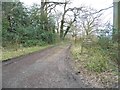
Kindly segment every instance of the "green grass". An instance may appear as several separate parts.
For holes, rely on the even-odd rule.
[[[14,45],[11,46],[10,44],[9,47],[8,47],[4,49],[2,47],[2,58],[0,58],[0,61],[4,61],[11,58],[18,57],[19,56],[28,54],[33,52],[42,50],[48,47],[55,45],[55,46],[60,45],[65,45],[69,43],[67,42],[66,42],[62,41],[64,42],[60,41],[59,43],[55,43],[50,45],[39,46],[27,47],[22,47],[18,49],[18,47]],[[11,47],[11,48],[10,49],[10,47]],[[1,55],[1,54],[0,53],[0,55]]]
[[[8,49],[2,50],[2,57],[1,61],[5,60],[16,57],[23,55],[24,55],[37,51],[42,50],[48,47],[53,46],[51,45],[47,45],[45,46],[40,46],[28,47],[24,47],[23,49],[23,47],[16,50],[14,49]]]
[[[86,48],[88,49],[84,48],[83,47],[83,51],[81,54],[81,45],[79,44],[75,44],[77,45],[73,45],[71,49],[71,52],[76,62],[77,60],[79,64],[80,63],[87,69],[91,71],[97,72],[100,73],[105,71],[109,71],[112,70],[117,71],[114,69],[118,68],[116,67],[111,64],[110,63],[111,59],[110,61],[110,55],[108,54],[107,53],[105,50],[101,49],[101,47],[99,47],[95,46],[91,48]]]
[[[110,52],[103,49],[100,48],[102,47],[96,46],[96,45],[89,48],[84,48],[83,46],[83,51],[81,54],[81,45],[79,44],[74,44],[71,49],[71,54],[72,52],[73,59],[75,63],[75,69],[78,73],[78,71],[82,72],[80,74],[84,76],[85,76],[86,79],[89,78],[88,80],[90,80],[97,81],[95,82],[102,86],[106,88],[107,87],[111,87],[116,84],[117,86],[118,81],[118,77],[119,75],[118,70],[118,66],[116,64],[114,65],[111,59],[109,54]]]
[[[104,54],[104,51],[99,49],[98,47],[98,49],[92,48],[91,51],[91,55],[90,55],[88,60],[89,60],[87,63],[86,67],[92,71],[99,72],[103,72],[109,69],[109,56],[106,54]]]
[[[79,44],[75,44],[77,45],[73,45],[71,49],[72,54],[75,60],[76,59],[80,59],[80,57],[81,45]]]

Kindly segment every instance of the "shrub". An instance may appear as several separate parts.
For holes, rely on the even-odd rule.
[[[92,71],[98,72],[102,72],[108,69],[108,63],[109,57],[105,54],[103,53],[103,49],[102,51],[99,47],[99,50],[98,48],[94,50],[93,51],[91,55],[92,56],[89,56],[88,60],[89,60],[86,65],[87,68]],[[93,47],[93,49],[94,49],[94,48]]]
[[[29,46],[27,47],[34,46],[38,43],[37,42],[36,40],[26,40],[23,44],[24,47],[26,47]]]
[[[102,49],[109,49],[112,45],[112,43],[110,39],[108,38],[110,37],[99,37],[98,41],[98,45],[100,45]]]
[[[116,62],[117,65],[118,61],[118,43],[114,41],[108,37],[102,37],[104,36],[100,37],[98,41],[98,45],[105,51],[103,52],[109,54],[110,57],[112,61]]]
[[[113,43],[113,46],[109,49],[109,53],[111,60],[115,62],[117,65],[118,63],[119,57],[118,56],[118,52],[119,54],[118,49],[118,44],[117,43]]]
[[[25,47],[38,46],[36,45],[41,46],[42,46],[46,44],[44,41],[38,40],[26,40],[23,44],[24,48]]]
[[[37,44],[38,46],[42,46],[47,44],[47,43],[41,40],[39,40]]]

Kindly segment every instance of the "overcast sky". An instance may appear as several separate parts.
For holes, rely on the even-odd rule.
[[[110,6],[112,6],[113,0],[71,0],[72,4],[71,5],[73,8],[74,6],[78,7],[82,4],[83,5],[90,6],[98,10],[109,7]],[[113,17],[113,8],[112,8],[108,10],[104,12],[104,13],[103,17],[104,21],[111,21],[112,24],[113,19],[112,21]],[[34,3],[40,4],[41,2],[41,0],[21,0],[19,1],[26,3],[24,4],[29,6],[33,4]],[[59,2],[63,1],[63,2],[66,0],[48,0],[51,1],[61,1]]]

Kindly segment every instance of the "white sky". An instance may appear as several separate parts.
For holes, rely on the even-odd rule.
[[[71,3],[72,1],[74,6],[78,6],[82,4],[88,5],[93,7],[97,9],[99,9],[104,8],[112,4],[113,0],[71,0]],[[25,3],[27,5],[32,5],[34,3],[40,4],[41,0],[20,0],[20,1]],[[51,1],[63,1],[63,2],[66,0],[48,0]]]
[[[74,7],[74,6],[78,7],[82,4],[83,5],[90,6],[98,10],[109,7],[110,6],[112,6],[113,0],[71,0],[72,4],[71,6]],[[105,21],[109,21],[107,20],[111,21],[112,24],[113,19],[112,21],[113,17],[113,8],[110,9],[104,12],[103,18]],[[41,0],[21,0],[19,1],[26,3],[24,4],[29,6],[33,4],[34,3],[40,4],[41,2]],[[51,1],[63,1],[63,2],[66,0],[48,0]]]

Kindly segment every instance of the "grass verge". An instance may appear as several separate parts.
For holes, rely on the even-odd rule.
[[[1,61],[4,61],[11,58],[17,57],[23,55],[24,55],[37,51],[42,50],[48,47],[53,46],[51,45],[44,45],[46,46],[41,46],[27,47],[22,47],[16,50],[14,49],[5,49],[1,48],[3,49],[2,52],[2,57]]]
[[[112,62],[111,62],[109,54],[106,53],[108,52],[103,51],[100,47],[86,48],[88,49],[84,48],[82,54],[81,51],[81,45],[79,44],[75,44],[77,45],[73,45],[71,49],[71,52],[73,56],[75,64],[75,68],[77,72],[79,72],[84,78],[85,76],[86,81],[90,81],[87,83],[91,83],[92,85],[93,86],[97,88],[109,88],[118,87],[118,69],[117,65],[116,65]]]

